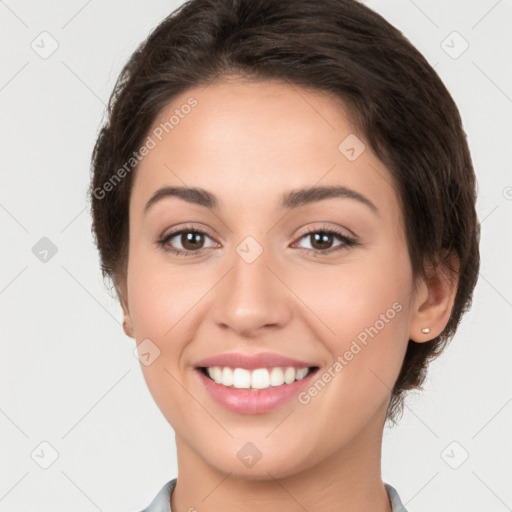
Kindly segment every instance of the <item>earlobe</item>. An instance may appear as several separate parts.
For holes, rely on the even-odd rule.
[[[128,337],[135,338],[133,326],[126,297],[126,286],[116,286],[118,296],[123,312],[123,330]]]
[[[123,330],[127,336],[132,337],[130,338],[135,338],[132,324],[131,319],[129,315],[125,315],[124,317],[123,324]]]
[[[456,255],[452,254],[439,262],[436,266],[429,265],[428,280],[422,279],[417,288],[413,314],[411,320],[410,326],[409,339],[419,343],[430,341],[440,335],[445,328],[450,318],[458,286],[458,278],[459,260]]]

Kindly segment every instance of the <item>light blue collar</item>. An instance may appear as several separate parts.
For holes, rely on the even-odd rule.
[[[177,478],[175,478],[164,485],[149,506],[141,512],[172,512],[170,505],[170,498],[176,484]],[[396,489],[388,484],[384,484],[391,502],[392,508],[392,512],[408,512],[403,505]]]

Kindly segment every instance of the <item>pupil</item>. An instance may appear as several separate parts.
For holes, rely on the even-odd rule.
[[[183,235],[182,234],[182,245],[187,249],[197,249],[200,244],[194,244],[194,239],[196,242],[198,238],[200,239],[202,235],[199,233],[187,233]],[[183,243],[183,236],[185,237],[185,243]],[[188,243],[189,244],[191,245],[187,247]]]
[[[315,242],[315,243],[319,242],[321,246],[319,247],[322,248],[327,248],[324,246],[321,245],[323,244],[329,246],[329,240],[332,235],[331,235],[327,233],[320,232],[320,233],[313,234]]]

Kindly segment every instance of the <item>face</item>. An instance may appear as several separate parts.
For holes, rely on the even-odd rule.
[[[231,81],[187,90],[160,113],[146,140],[149,149],[134,178],[129,215],[129,255],[123,292],[128,333],[137,340],[143,374],[155,401],[175,431],[178,448],[190,450],[204,466],[252,479],[287,476],[342,454],[360,453],[381,435],[391,391],[402,364],[413,321],[416,301],[402,215],[391,176],[350,122],[341,104],[331,97],[282,83]],[[210,370],[217,383],[197,367],[220,367]],[[225,367],[234,369],[235,389]],[[204,360],[238,354],[239,359]],[[269,359],[257,359],[263,353],[271,355]],[[305,368],[296,372],[285,368]]]

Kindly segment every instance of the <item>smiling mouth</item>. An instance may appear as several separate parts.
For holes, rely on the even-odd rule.
[[[317,371],[320,367],[316,366],[299,368],[291,366],[266,368],[258,368],[250,370],[243,368],[234,368],[228,367],[215,366],[211,367],[198,367],[197,369],[209,379],[225,387],[233,389],[258,390],[263,390],[275,387],[285,386],[301,380]]]

